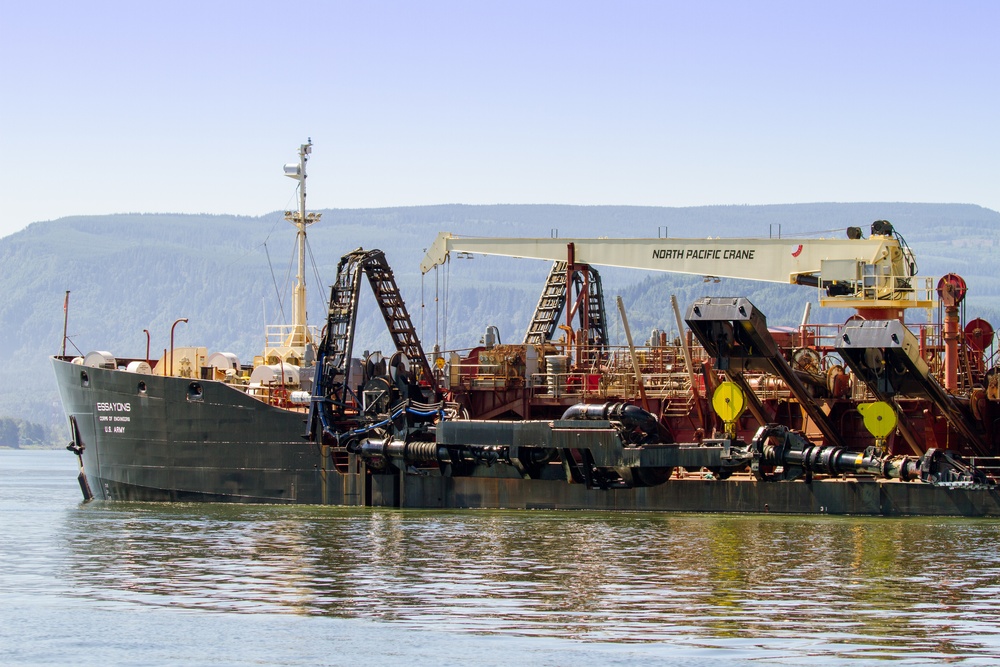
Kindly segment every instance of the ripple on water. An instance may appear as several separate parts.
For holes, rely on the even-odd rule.
[[[703,646],[782,645],[784,650],[872,656],[993,652],[997,634],[985,630],[1000,625],[1000,605],[990,598],[1000,587],[1000,562],[983,559],[1000,534],[993,523],[944,520],[888,520],[784,517],[666,516],[540,512],[415,512],[383,510],[135,505],[107,503],[82,506],[68,513],[61,539],[74,565],[65,572],[77,596],[249,613],[290,613],[383,619],[411,627],[578,638],[612,642],[677,642]],[[965,547],[954,548],[956,531]]]
[[[833,659],[984,660],[1000,657],[1000,522],[946,519],[864,519],[821,517],[660,515],[557,512],[441,512],[292,507],[51,502],[15,483],[0,488],[0,504],[18,508],[0,556],[0,583],[21,595],[55,595],[106,605],[122,604],[220,612],[377,620],[408,629],[581,640],[634,645],[662,643],[694,655],[790,660],[799,664]]]

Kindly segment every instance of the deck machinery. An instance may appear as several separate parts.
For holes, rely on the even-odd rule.
[[[522,346],[506,346],[502,354],[520,358],[522,369],[477,385],[477,371],[455,367],[494,351],[488,343],[465,358],[428,364],[394,290],[385,288],[386,265],[378,250],[346,255],[331,295],[329,318],[320,351],[309,422],[311,436],[327,449],[339,472],[361,472],[369,478],[368,503],[433,507],[446,494],[461,507],[462,480],[494,479],[500,506],[629,507],[614,491],[649,487],[669,509],[811,511],[794,503],[820,495],[834,499],[826,511],[849,512],[858,505],[835,499],[851,492],[816,491],[815,482],[882,479],[987,493],[971,504],[988,513],[994,480],[968,456],[993,457],[997,448],[988,425],[994,413],[991,400],[973,408],[968,400],[940,386],[924,360],[936,352],[925,340],[918,341],[900,320],[905,309],[934,305],[918,287],[912,254],[888,223],[877,221],[868,240],[852,229],[848,240],[788,242],[771,240],[460,239],[440,234],[422,266],[425,273],[457,250],[550,259],[554,263]],[[636,376],[615,368],[616,354],[608,342],[604,300],[595,264],[636,266],[692,273],[768,279],[818,287],[825,305],[854,305],[864,316],[842,328],[835,345],[819,346],[805,327],[780,341],[797,343],[793,351],[783,347],[768,328],[765,317],[745,298],[706,297],[690,305],[685,316],[688,340],[651,340],[648,349],[627,351]],[[398,350],[387,363],[367,360],[353,376],[349,364],[360,272],[367,272]],[[732,492],[704,492],[720,501],[684,504],[678,484],[718,482],[738,474],[757,491],[757,507],[726,503]],[[636,390],[667,357],[687,367],[650,392],[654,399],[641,406]],[[909,512],[912,493],[882,485],[876,513]],[[550,357],[569,357],[572,361],[554,382],[546,381]],[[553,491],[552,483],[613,495],[582,497],[579,491]],[[567,317],[563,342],[552,341],[562,311]],[[523,361],[536,359],[542,381],[534,381]],[[831,365],[823,359],[833,352],[844,363]]]
[[[264,352],[245,365],[232,353],[190,346],[156,359],[119,359],[107,351],[51,359],[67,417],[85,498],[108,500],[290,503],[448,508],[477,507],[897,514],[1000,515],[1000,496],[987,472],[999,449],[1000,373],[992,364],[993,327],[979,319],[961,327],[965,282],[951,274],[936,285],[917,277],[915,257],[889,222],[876,220],[867,239],[858,227],[839,239],[483,239],[442,234],[431,244],[421,270],[428,272],[456,251],[546,259],[552,266],[522,343],[501,345],[493,327],[471,351],[423,351],[389,265],[380,251],[359,249],[344,256],[331,291],[323,334],[306,325],[305,270],[306,232],[321,216],[306,212],[306,170],[311,140],[283,171],[297,182],[299,208],[284,217],[297,228],[298,271],[292,295],[292,324],[266,326]],[[812,286],[823,305],[857,308],[859,318],[827,330],[804,323],[797,330],[775,331],[747,298],[704,298],[682,310],[672,298],[677,338],[658,331],[636,346],[621,298],[617,304],[628,346],[612,346],[598,266],[616,266]],[[367,277],[396,350],[386,358],[377,352],[354,359],[357,309],[363,279]],[[912,331],[901,324],[908,309],[941,306],[941,324]]]

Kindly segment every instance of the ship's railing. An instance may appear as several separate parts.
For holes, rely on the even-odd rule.
[[[579,371],[560,373],[538,372],[528,378],[510,377],[486,373],[464,376],[461,385],[452,389],[475,390],[497,390],[527,387],[535,397],[542,398],[593,400],[631,399],[639,396],[639,382],[634,373],[627,370],[613,372],[593,373]],[[690,374],[685,372],[641,373],[642,389],[649,399],[675,399],[693,396]],[[791,392],[780,378],[761,373],[746,375],[747,380],[757,396],[762,400],[790,398]],[[695,376],[699,395],[706,396],[706,391],[701,374]]]
[[[573,349],[587,362],[585,367],[564,370],[570,355],[555,354],[564,350],[558,348],[546,350],[552,354],[542,354],[535,362],[539,370],[530,373],[524,357],[513,363],[498,363],[493,350],[480,350],[478,359],[469,360],[469,351],[455,351],[461,361],[455,362],[451,351],[441,356],[451,360],[441,374],[452,389],[470,391],[524,388],[538,398],[574,399],[582,401],[631,398],[638,395],[638,382],[629,348],[621,346]],[[635,348],[635,358],[639,366],[644,390],[649,398],[672,398],[691,396],[691,374],[687,371],[682,348],[678,345]],[[704,383],[699,361],[704,355],[703,349],[695,344],[692,352],[695,374],[700,393],[704,394]],[[513,345],[505,348],[514,352],[525,347]]]
[[[970,456],[968,459],[969,465],[973,468],[981,471],[994,478],[1000,478],[1000,456]]]
[[[983,362],[984,368],[989,369],[994,367],[1000,364],[1000,348],[994,348],[994,346],[990,346],[983,354]]]
[[[304,332],[302,327],[285,323],[284,325],[266,325],[265,330],[265,344],[267,348],[286,347],[302,347],[308,342],[319,343],[320,330],[315,326],[311,325],[306,326]]]
[[[845,325],[834,323],[809,323],[800,326],[798,346],[806,347],[807,346],[826,351],[835,349],[837,341]],[[911,330],[920,343],[921,348],[943,349],[943,337],[941,326],[935,323],[907,323],[907,327]]]
[[[581,400],[596,399],[600,400],[633,398],[639,395],[638,381],[633,373],[622,371],[618,372],[591,373],[583,372],[549,373],[537,373],[532,376],[533,393],[537,396],[555,398],[576,398]],[[642,373],[643,390],[649,398],[673,398],[691,395],[691,385],[689,376],[685,373]]]
[[[275,407],[279,407],[295,411],[307,412],[309,406],[291,402],[291,395],[292,391],[298,390],[298,387],[288,387],[280,385],[273,385],[253,383],[240,386],[236,384],[232,386],[241,389],[249,396]]]
[[[549,387],[557,387],[561,396],[602,397],[635,396],[638,392],[631,350],[623,346],[610,346],[602,348],[570,347],[554,345],[542,357],[551,353],[570,358],[566,351],[573,351],[573,359],[583,359],[587,367],[558,373],[546,372],[543,358],[537,360],[539,371],[532,374],[526,372],[523,363],[518,370],[509,366],[467,361],[469,350],[460,351],[462,362],[449,364],[451,379],[459,380],[456,389],[499,389],[527,387],[536,395],[553,394]],[[691,382],[680,341],[676,339],[668,345],[635,347],[634,353],[647,395],[666,398],[691,394]],[[820,380],[835,365],[848,367],[835,349],[844,324],[810,324],[794,327],[773,329],[772,334],[787,361],[795,367],[795,353],[801,348],[811,348],[819,354],[819,367],[799,370],[812,370]],[[922,356],[933,375],[943,382],[943,334],[941,325],[934,323],[919,323],[909,325],[919,342]],[[750,374],[747,380],[762,400],[787,398],[791,394],[784,383],[772,376]],[[982,373],[1000,360],[992,345],[971,363],[972,382],[982,382]],[[695,371],[695,381],[702,396],[705,392],[700,362],[705,356],[705,350],[687,334]],[[862,382],[852,382],[851,397],[856,400],[875,400]],[[441,356],[448,360],[450,352]]]
[[[581,356],[589,360],[589,368],[566,370],[555,368],[554,362],[538,360],[539,371],[526,373],[523,359],[516,364],[495,363],[495,358],[481,350],[479,360],[469,360],[467,351],[458,351],[460,362],[450,361],[442,373],[451,389],[470,391],[527,388],[533,396],[565,399],[596,400],[633,398],[639,395],[639,381],[636,376],[631,350],[623,346],[610,346],[599,350],[585,350]],[[640,347],[633,350],[644,390],[648,398],[673,399],[692,396],[692,374],[688,372],[681,345]],[[791,392],[778,378],[761,373],[749,373],[746,380],[762,400],[788,398]],[[693,344],[691,350],[694,380],[699,395],[706,395],[705,381],[701,369],[701,361],[706,355],[701,345]],[[443,355],[446,359],[450,358],[450,352]]]
[[[997,346],[995,337],[973,343],[962,327],[959,327],[959,377],[960,387],[968,389],[977,384],[987,384],[984,376],[987,370],[1000,363],[1000,350]],[[919,352],[931,375],[943,384],[945,372],[944,362],[945,344],[943,326],[935,322],[907,323],[909,329],[917,339]],[[799,345],[812,347],[822,354],[824,370],[834,363],[847,366],[836,352],[836,343],[845,325],[817,324],[809,324],[800,326]],[[984,347],[978,350],[977,345]]]
[[[871,307],[902,308],[932,308],[936,303],[936,284],[932,278],[881,272],[879,266],[861,263],[855,265],[854,275],[838,280],[839,286],[843,293],[838,295],[830,295],[826,287],[818,287],[818,300],[823,307],[846,308]]]
[[[816,324],[811,323],[798,326],[798,338],[794,347],[810,347],[825,354],[835,349],[837,341],[844,325],[829,323]]]
[[[554,369],[557,365],[568,366],[569,355],[561,354],[562,348],[552,348],[528,362],[525,345],[504,346],[504,353],[509,351],[519,356],[516,361],[509,361],[510,357],[496,353],[496,349],[478,351],[478,359],[469,359],[470,350],[452,351],[440,354],[445,359],[452,359],[452,354],[459,354],[459,362],[450,361],[441,375],[449,375],[453,383],[457,379],[466,389],[477,383],[481,388],[522,385],[533,386],[545,386],[545,378],[551,376],[563,376],[562,385],[571,387],[576,385],[594,388],[595,377],[605,378],[602,384],[618,386],[625,383],[619,376],[634,376],[632,359],[627,348],[586,348],[574,349],[584,361],[571,371]],[[678,346],[636,348],[636,357],[643,376],[654,386],[673,386],[677,384],[674,376],[687,378],[682,352]],[[704,354],[699,348],[694,354],[696,359]],[[497,357],[504,357],[502,363]]]

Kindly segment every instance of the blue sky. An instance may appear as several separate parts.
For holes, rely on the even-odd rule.
[[[537,203],[654,205],[753,204],[835,201],[967,202],[1000,211],[1000,2],[642,2],[446,1],[404,2],[68,2],[0,0],[0,236],[33,222],[76,214],[159,212],[262,214],[294,205],[294,183],[280,172],[308,136],[316,144],[310,167],[310,208],[395,206],[444,203]]]

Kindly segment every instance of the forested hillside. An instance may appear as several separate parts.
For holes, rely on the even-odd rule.
[[[0,416],[61,429],[64,422],[47,356],[59,351],[62,336],[64,292],[70,290],[69,351],[107,350],[120,357],[143,357],[146,346],[145,328],[151,332],[151,356],[158,357],[169,344],[170,325],[178,318],[190,319],[176,328],[176,345],[205,345],[211,351],[232,351],[246,361],[262,349],[264,323],[283,323],[288,317],[295,231],[278,212],[259,217],[147,214],[76,217],[38,223],[1,240],[0,360],[5,380],[0,387]],[[404,208],[324,211],[322,221],[310,228],[310,322],[322,325],[327,295],[341,254],[358,247],[383,249],[390,261],[426,350],[436,342],[449,349],[475,346],[487,325],[497,325],[505,342],[520,341],[549,267],[545,262],[481,256],[452,263],[421,278],[418,264],[438,231],[487,236],[748,237],[840,237],[849,225],[867,229],[873,219],[890,219],[917,254],[921,275],[936,276],[956,271],[970,283],[968,313],[1000,325],[1000,279],[993,268],[1000,237],[1000,213],[970,205],[870,203],[672,208],[605,206],[508,205],[484,206],[448,205]],[[748,295],[775,326],[799,323],[805,302],[816,294],[808,288],[730,280],[706,283],[700,278],[617,269],[601,269],[614,340],[623,340],[613,297],[622,294],[636,338],[644,339],[652,328],[676,330],[669,299],[675,293],[683,307],[703,295]],[[357,350],[389,348],[390,342],[370,295],[365,294],[359,319]],[[814,307],[812,320],[844,321],[845,313],[820,313]]]

